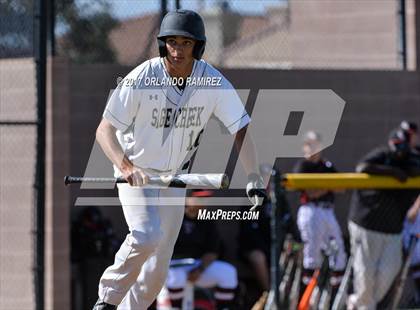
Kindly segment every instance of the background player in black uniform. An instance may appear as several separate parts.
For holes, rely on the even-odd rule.
[[[419,189],[409,190],[358,190],[353,193],[349,217],[349,229],[351,240],[351,247],[354,258],[353,268],[354,272],[354,286],[355,292],[349,298],[348,303],[349,309],[376,309],[378,302],[382,300],[400,269],[402,261],[402,253],[401,234],[404,220],[408,210],[413,203],[419,193]],[[420,171],[419,157],[412,152],[409,138],[403,129],[399,128],[391,132],[388,141],[388,147],[377,148],[363,158],[357,166],[356,171],[379,175],[385,175],[392,176],[403,182],[410,176],[419,175]]]
[[[312,190],[306,190],[301,192],[300,201],[301,205],[298,211],[297,222],[301,237],[304,244],[303,255],[303,267],[301,293],[309,282],[315,270],[321,267],[323,257],[322,250],[327,248],[331,239],[335,239],[338,248],[335,257],[331,257],[330,262],[330,266],[333,270],[330,279],[334,294],[340,283],[346,264],[346,254],[341,230],[334,213],[334,194],[331,190],[316,189]],[[319,134],[310,130],[305,136],[303,147],[304,158],[297,163],[294,170],[295,173],[333,173],[337,171],[331,162],[322,157],[321,148],[321,138]]]

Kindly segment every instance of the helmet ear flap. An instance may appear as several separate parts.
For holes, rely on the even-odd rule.
[[[205,48],[205,42],[203,41],[196,41],[196,43],[193,50],[193,57],[198,60],[201,59],[202,56],[204,52]]]
[[[159,38],[156,40],[158,41],[158,45],[159,53],[160,57],[165,57],[167,54],[166,44],[165,39]]]

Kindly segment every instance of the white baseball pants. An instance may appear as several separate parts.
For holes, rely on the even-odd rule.
[[[349,296],[349,304],[359,310],[375,310],[377,303],[381,301],[389,289],[402,264],[402,245],[401,234],[389,234],[368,230],[350,221],[348,225],[351,239],[351,250],[354,257],[353,269],[354,273],[354,294]]]
[[[115,257],[114,264],[106,269],[100,280],[99,287],[99,298],[110,304],[119,305],[118,310],[145,310],[154,301],[165,281],[174,246],[181,226],[184,213],[185,197],[185,189],[168,188],[162,189],[143,187],[145,188],[135,188],[125,184],[118,184],[119,195],[125,218],[130,231]],[[171,205],[160,205],[162,203]]]
[[[336,219],[333,208],[323,208],[313,203],[308,203],[301,206],[300,205],[297,216],[297,224],[304,244],[303,253],[303,267],[306,269],[316,269],[321,267],[323,258],[322,254],[322,250],[326,248],[331,238],[334,238],[338,247],[338,251],[335,257],[330,257],[330,265],[333,270],[340,271],[345,269],[347,257],[340,227]]]

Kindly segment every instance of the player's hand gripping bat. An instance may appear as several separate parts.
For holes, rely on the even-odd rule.
[[[199,188],[226,189],[229,185],[229,180],[226,174],[180,174],[176,175],[158,176],[153,176],[149,178],[148,184],[161,186],[170,187],[184,188],[188,186]],[[64,181],[65,185],[71,184],[88,182],[95,183],[128,183],[124,178],[105,178],[85,177],[65,176]]]

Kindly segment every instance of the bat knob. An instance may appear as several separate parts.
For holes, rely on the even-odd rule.
[[[69,176],[65,176],[64,179],[64,183],[66,187],[70,182],[69,181]]]

